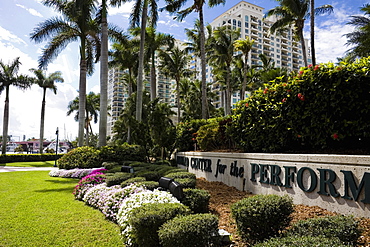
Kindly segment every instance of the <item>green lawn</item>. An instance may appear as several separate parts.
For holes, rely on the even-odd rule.
[[[49,177],[47,171],[30,171],[26,172],[10,172],[0,173],[0,246],[49,246],[123,246],[119,233],[119,226],[107,220],[100,211],[87,206],[81,201],[74,200],[72,193],[74,187],[78,181],[77,179],[70,179]]]

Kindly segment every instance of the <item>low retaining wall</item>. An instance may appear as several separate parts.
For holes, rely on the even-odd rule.
[[[178,166],[183,168],[195,174],[197,178],[202,177],[210,181],[219,181],[243,191],[248,191],[254,194],[269,194],[288,195],[293,198],[293,203],[313,206],[319,206],[328,210],[342,214],[353,215],[360,217],[370,217],[370,155],[335,155],[313,154],[272,154],[250,153],[227,153],[205,152],[179,152],[176,156]]]

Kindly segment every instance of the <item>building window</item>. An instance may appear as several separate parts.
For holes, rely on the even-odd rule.
[[[238,21],[238,27],[241,27],[241,21]]]
[[[246,15],[245,17],[245,21],[248,22],[249,20],[249,16]]]

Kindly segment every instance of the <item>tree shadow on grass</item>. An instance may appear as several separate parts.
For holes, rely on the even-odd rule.
[[[38,190],[33,191],[35,192],[44,193],[57,192],[72,193],[73,191],[73,187],[66,187],[62,188],[48,189]]]
[[[76,180],[55,180],[47,179],[49,180],[44,180],[44,181],[53,183],[58,184],[77,184],[79,180],[75,179]]]

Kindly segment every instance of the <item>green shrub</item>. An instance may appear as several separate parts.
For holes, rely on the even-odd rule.
[[[218,123],[214,121],[208,124],[201,126],[197,132],[197,136],[196,138],[199,148],[204,151],[214,150],[219,148],[219,147],[223,145],[221,144],[219,139],[218,138]]]
[[[123,182],[127,180],[133,176],[133,174],[129,173],[118,172],[111,175],[109,175],[107,174],[106,182],[108,187],[114,186],[115,185],[119,185]]]
[[[208,191],[200,189],[183,189],[184,197],[181,201],[184,205],[188,206],[194,213],[207,213],[209,210],[209,205],[210,195]]]
[[[145,186],[146,189],[153,191],[158,188],[159,188],[159,182],[151,181],[144,181],[142,182],[137,182],[138,186],[139,185]]]
[[[166,177],[176,179],[181,178],[185,178],[196,179],[196,175],[192,173],[184,171],[183,169],[181,172],[176,172],[168,173],[166,176]]]
[[[177,147],[179,151],[194,151],[194,144],[196,144],[196,138],[197,132],[201,126],[207,124],[207,120],[203,119],[195,119],[197,120],[192,120],[184,122],[179,123],[176,127],[177,134],[176,147]]]
[[[105,161],[120,162],[129,160],[130,161],[145,161],[146,156],[145,149],[142,147],[138,145],[132,145],[125,143],[124,144],[118,145],[108,146],[104,146],[100,147],[100,153],[101,159]]]
[[[235,141],[247,152],[274,152],[287,150],[314,149],[330,148],[335,149],[351,149],[369,146],[370,142],[370,122],[366,120],[370,118],[370,100],[369,96],[370,86],[368,82],[370,78],[369,68],[370,64],[370,57],[361,59],[354,63],[340,63],[337,67],[332,63],[323,63],[314,67],[301,68],[298,74],[291,74],[287,82],[282,78],[276,78],[274,82],[256,91],[247,99],[239,103],[234,112],[232,125],[229,127]]]
[[[316,237],[314,236],[292,236],[288,237],[278,238],[273,238],[262,243],[260,243],[253,246],[256,247],[309,247],[329,247],[327,246],[334,247],[344,247],[349,246],[340,242],[340,240],[336,238],[325,238],[321,236]]]
[[[58,167],[61,169],[88,168],[98,168],[102,166],[102,160],[100,157],[99,152],[100,151],[92,147],[84,146],[83,147],[79,147],[72,150],[66,154],[58,160]]]
[[[320,236],[324,237],[329,238],[335,237],[341,240],[343,243],[355,246],[359,237],[361,233],[359,229],[359,221],[355,220],[353,216],[348,216],[338,215],[336,216],[330,216],[314,218],[298,222],[288,231],[288,235],[313,236]]]
[[[135,173],[136,176],[145,177],[147,181],[159,181],[160,177],[161,177],[159,173],[154,171],[147,170],[143,170]]]
[[[218,227],[218,219],[215,215],[209,214],[191,214],[193,215],[182,216],[178,216],[168,221],[161,226],[158,232],[160,243],[165,247],[181,246],[182,247],[207,247],[213,244],[217,245],[219,240]]]
[[[6,163],[21,162],[30,162],[47,161],[51,161],[57,159],[59,159],[65,155],[63,154],[57,154],[59,155],[51,154],[7,154],[5,155],[0,155],[0,164]]]
[[[119,166],[120,167],[122,166],[117,162],[103,162],[102,165],[105,169],[110,170],[114,168]]]
[[[176,178],[175,181],[179,183],[180,185],[181,183],[182,188],[195,188],[196,186],[196,179],[188,178]]]
[[[130,214],[129,219],[129,223],[132,227],[132,234],[133,242],[139,246],[145,247],[148,246],[153,247],[160,246],[159,241],[158,233],[158,229],[167,221],[173,218],[178,215],[184,215],[189,214],[189,209],[185,206],[179,203],[149,203],[133,209]]]
[[[145,177],[134,177],[130,178],[122,182],[121,185],[122,188],[127,186],[133,183],[142,182],[146,181]]]
[[[292,199],[288,196],[268,195],[256,195],[251,197],[245,198],[235,203],[231,207],[232,217],[235,219],[239,233],[244,237],[253,242],[258,241],[277,236],[279,232],[289,225],[290,219],[291,221],[290,215],[293,211]]]

